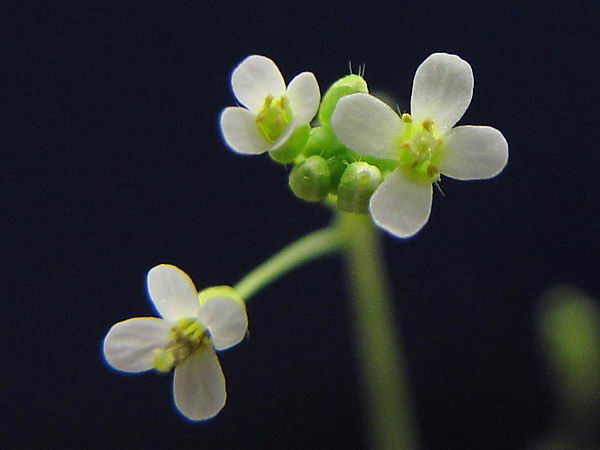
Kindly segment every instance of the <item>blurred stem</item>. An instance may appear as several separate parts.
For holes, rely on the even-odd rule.
[[[277,279],[300,265],[328,254],[340,249],[343,244],[342,237],[337,227],[327,227],[304,236],[281,250],[249,273],[233,287],[246,302],[259,291]]]
[[[419,447],[414,426],[406,380],[402,362],[402,349],[397,331],[394,323],[391,305],[391,296],[388,290],[379,233],[373,226],[369,216],[346,213],[340,213],[338,223],[341,234],[345,236],[348,282],[354,300],[353,307],[359,365],[363,380],[371,448],[378,449],[413,450]]]
[[[281,276],[303,264],[341,249],[345,251],[349,287],[353,297],[354,322],[359,363],[364,385],[369,434],[371,439],[371,448],[387,450],[414,450],[419,448],[412,416],[411,407],[402,361],[402,350],[391,308],[391,297],[388,291],[384,264],[378,231],[373,227],[369,216],[349,213],[340,213],[336,224],[309,234],[299,239],[280,251],[246,275],[234,287],[245,301]]]

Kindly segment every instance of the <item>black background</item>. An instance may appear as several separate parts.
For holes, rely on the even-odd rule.
[[[597,1],[549,2],[388,2],[229,2],[196,0],[177,2],[45,2],[43,6],[8,5],[2,13],[3,72],[10,77],[2,86],[2,173],[5,277],[0,318],[3,327],[2,438],[12,447],[123,448],[365,448],[367,444],[340,260],[334,256],[306,266],[269,287],[249,304],[250,338],[220,357],[228,383],[228,405],[214,420],[196,425],[184,420],[172,406],[170,376],[120,374],[108,368],[101,355],[101,341],[111,324],[129,317],[155,314],[145,296],[144,275],[154,265],[166,261],[187,270],[199,287],[233,283],[261,261],[296,238],[329,222],[329,213],[318,206],[301,203],[288,191],[286,170],[263,157],[243,157],[225,149],[216,121],[222,108],[236,103],[229,87],[230,72],[247,54],[265,54],[276,61],[287,80],[303,70],[314,71],[323,89],[348,72],[348,63],[366,63],[366,78],[372,91],[386,93],[407,111],[414,71],[424,58],[437,50],[458,54],[472,65],[475,78],[474,100],[460,124],[486,124],[500,129],[509,142],[509,164],[500,177],[482,182],[442,181],[445,197],[436,192],[430,222],[413,240],[384,239],[420,432],[426,449],[522,448],[550,429],[557,411],[553,387],[534,331],[538,296],[556,282],[569,282],[599,297],[598,267],[599,59],[599,7]]]

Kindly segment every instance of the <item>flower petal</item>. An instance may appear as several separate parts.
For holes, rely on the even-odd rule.
[[[245,336],[248,324],[248,320],[244,305],[234,299],[227,297],[212,297],[202,304],[197,316],[204,326],[208,328],[214,346],[216,350],[223,350],[238,344]]]
[[[399,116],[387,105],[378,99],[368,94],[362,93],[356,93],[341,98],[338,102],[332,117],[332,124],[334,132],[340,141],[352,150],[378,158],[389,159],[397,159],[395,139],[401,132],[403,124]]]
[[[445,146],[444,158],[440,165],[440,172],[449,177],[462,180],[484,179],[493,177],[503,170],[508,160],[508,144],[501,132],[494,128],[486,126],[460,126],[452,129],[444,138]]]
[[[234,151],[244,154],[262,154],[272,146],[260,133],[256,123],[256,117],[252,112],[240,107],[227,107],[222,113],[220,119],[220,125],[223,136],[226,142]]]
[[[175,368],[173,389],[176,406],[182,414],[191,420],[205,420],[214,416],[225,406],[226,396],[225,379],[218,359],[212,348],[206,346],[202,346],[193,353],[183,364]]]
[[[463,115],[471,102],[473,90],[474,80],[471,67],[468,63],[457,56],[444,53],[435,53],[425,59],[418,68],[414,77],[411,100],[411,114],[416,121],[431,120],[438,126],[438,130],[443,133],[452,127]]]
[[[426,223],[430,215],[432,199],[432,184],[425,182],[417,182],[410,179],[404,174],[403,169],[397,169],[386,177],[384,181],[377,189],[371,198],[369,207],[372,218],[377,225],[394,235],[403,238],[410,237],[419,231]]]
[[[103,349],[106,360],[114,368],[121,371],[133,373],[149,370],[153,368],[152,359],[154,350],[165,346],[170,338],[170,323],[164,320],[151,317],[134,318],[119,322],[112,326],[104,340]]]
[[[188,275],[176,266],[165,264],[161,264],[151,269],[148,274],[147,279],[148,292],[156,309],[164,318],[172,321],[176,321],[182,318],[195,316],[200,306],[197,289]]]
[[[318,110],[320,101],[320,92],[318,83],[313,73],[307,72],[303,72],[295,77],[288,86],[287,92],[291,110],[295,120],[301,124],[310,122],[316,114]]]
[[[237,100],[253,112],[258,112],[263,105],[265,97],[268,95],[279,96],[285,93],[286,89],[284,80],[276,64],[270,59],[266,57],[258,55],[251,55],[244,60],[234,69],[231,80],[232,87]]]

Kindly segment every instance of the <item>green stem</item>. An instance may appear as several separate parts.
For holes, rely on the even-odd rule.
[[[280,251],[246,275],[234,287],[242,298],[247,301],[260,290],[278,278],[304,263],[340,249],[343,245],[342,236],[337,227],[328,227],[309,234],[297,240]]]
[[[338,225],[348,244],[346,250],[348,281],[354,301],[353,306],[357,348],[361,373],[363,379],[371,448],[388,450],[417,449],[419,445],[416,437],[411,408],[402,361],[402,350],[391,310],[391,297],[387,288],[384,263],[378,231],[374,228],[368,216],[340,212]]]

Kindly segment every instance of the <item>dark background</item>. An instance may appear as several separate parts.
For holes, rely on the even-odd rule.
[[[314,71],[323,89],[348,72],[348,63],[366,63],[366,78],[372,91],[387,93],[407,111],[414,71],[424,58],[437,50],[458,54],[472,65],[475,78],[474,100],[460,124],[486,124],[500,129],[509,142],[509,164],[501,176],[487,182],[442,181],[445,197],[436,193],[430,222],[413,240],[384,239],[420,432],[426,449],[523,448],[550,429],[557,411],[553,385],[536,339],[535,318],[540,294],[557,282],[568,282],[599,298],[598,264],[599,62],[599,7],[597,1],[547,2],[395,2],[393,7],[371,3],[194,1],[178,2],[47,2],[42,6],[6,5],[2,14],[3,72],[10,77],[2,86],[2,174],[5,277],[0,318],[3,330],[2,408],[5,448],[88,447],[95,444],[104,448],[365,448],[367,443],[340,259],[331,257],[302,268],[266,289],[249,304],[250,339],[220,356],[228,384],[228,404],[215,420],[195,425],[184,420],[172,406],[170,376],[120,374],[108,368],[101,355],[101,341],[112,323],[131,317],[155,314],[145,295],[145,272],[162,261],[178,265],[190,274],[198,286],[236,283],[246,272],[292,240],[329,222],[327,210],[300,202],[288,191],[286,170],[263,157],[243,157],[225,149],[216,121],[222,108],[235,103],[229,84],[230,71],[246,56],[255,52],[274,58],[288,81],[302,70]]]

